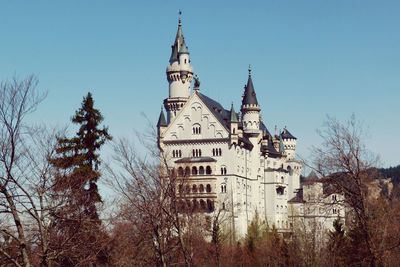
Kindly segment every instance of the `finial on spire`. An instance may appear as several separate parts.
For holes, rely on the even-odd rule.
[[[179,10],[178,14],[179,16],[178,25],[181,26],[181,17],[182,13],[180,9]]]
[[[251,77],[251,73],[252,69],[251,71],[251,66],[250,63],[248,69],[249,77]]]

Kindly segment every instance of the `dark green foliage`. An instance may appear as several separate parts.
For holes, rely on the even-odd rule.
[[[77,110],[75,115],[72,119],[73,123],[81,125],[75,137],[69,138],[58,138],[57,157],[51,160],[54,166],[60,170],[60,175],[56,178],[55,190],[61,192],[68,192],[70,199],[74,204],[82,207],[85,214],[93,219],[98,219],[98,215],[96,209],[95,204],[101,202],[101,197],[98,192],[97,184],[96,183],[100,176],[98,169],[100,162],[98,151],[105,142],[112,139],[106,127],[99,129],[99,124],[103,121],[103,117],[98,109],[94,109],[92,96],[90,92],[83,100],[81,108]]]
[[[92,95],[89,93],[84,98],[81,106],[72,118],[72,122],[80,126],[76,136],[69,138],[64,137],[58,139],[58,146],[56,150],[56,156],[50,160],[58,171],[55,179],[54,190],[58,197],[64,199],[64,203],[54,214],[57,232],[56,230],[53,237],[53,248],[61,247],[64,252],[58,258],[58,263],[62,266],[70,266],[78,264],[89,265],[94,262],[106,262],[107,254],[104,248],[107,237],[106,231],[102,228],[96,205],[102,202],[101,197],[98,191],[97,182],[101,175],[98,169],[100,162],[98,151],[105,142],[112,139],[106,127],[99,128],[103,118],[99,110],[94,108]]]

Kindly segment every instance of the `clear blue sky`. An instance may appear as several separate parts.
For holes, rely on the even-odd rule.
[[[253,69],[253,80],[265,121],[270,129],[287,127],[298,139],[299,152],[307,158],[309,146],[320,142],[315,130],[321,127],[327,113],[344,121],[353,113],[369,128],[368,147],[380,155],[384,166],[400,164],[400,107],[400,1],[337,0],[333,1],[176,1],[170,0],[142,1],[19,1],[3,0],[0,5],[0,80],[17,74],[20,78],[31,73],[37,74],[40,81],[39,88],[48,91],[48,96],[30,120],[62,125],[66,124],[89,90],[93,93],[97,106],[105,117],[105,122],[114,136],[133,136],[133,130],[142,129],[145,121],[140,114],[144,113],[156,123],[162,101],[169,94],[165,72],[177,26],[177,13],[180,8],[183,12],[183,28],[193,65],[202,82],[202,92],[219,101],[228,108],[232,100],[238,111],[249,62]]]

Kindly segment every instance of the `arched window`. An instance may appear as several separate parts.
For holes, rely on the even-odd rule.
[[[201,157],[201,150],[199,148],[199,157]]]
[[[182,152],[183,151],[179,150],[179,157],[182,157]]]
[[[197,170],[197,167],[193,166],[192,169],[192,175],[197,175],[198,174]]]
[[[223,202],[222,205],[222,210],[225,210],[226,209],[225,204],[225,202]]]
[[[210,166],[206,166],[206,174],[209,174],[207,175],[212,174],[211,167]]]
[[[190,176],[190,169],[191,168],[187,167],[185,169],[185,176]]]
[[[190,193],[190,186],[188,185],[185,186],[185,191],[186,193]]]
[[[178,187],[178,189],[179,193],[183,193],[183,186],[180,184]]]
[[[173,156],[175,159],[175,150],[173,150]]]
[[[206,203],[202,198],[200,201],[200,206],[201,210],[205,211],[206,209]]]
[[[197,186],[198,185],[194,184],[192,186],[192,191],[193,193],[197,193]]]
[[[205,171],[203,166],[200,166],[199,169],[199,173],[200,175],[204,175]]]
[[[212,149],[212,153],[214,157],[215,155],[215,149]]]
[[[198,124],[194,124],[192,127],[192,132],[194,135],[198,135],[201,134],[201,126]]]
[[[178,170],[178,176],[182,176],[180,177],[184,176],[184,172],[182,167],[179,167]]]
[[[197,211],[199,207],[199,204],[197,200],[195,199],[192,200],[193,204],[193,211]]]
[[[212,185],[208,184],[206,186],[206,192],[209,193],[211,192],[211,186]]]
[[[209,199],[207,199],[207,211],[209,212],[213,212],[214,210],[214,203]]]
[[[204,186],[205,185],[201,184],[199,186],[199,192],[202,193],[204,192]]]
[[[220,157],[222,155],[222,151],[220,147],[218,150],[219,154]]]

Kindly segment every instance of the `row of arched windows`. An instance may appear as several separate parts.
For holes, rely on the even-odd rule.
[[[205,193],[203,192],[211,193],[212,189],[210,184],[206,184],[205,188],[203,184],[196,185],[198,184],[194,184],[192,185],[186,185],[185,188],[185,192],[183,192],[183,185],[179,185],[179,191],[181,194],[184,193]]]
[[[201,149],[193,149],[192,154],[193,152],[193,157],[201,157],[202,154]]]
[[[180,211],[185,211],[204,212],[212,212],[215,210],[214,201],[213,201],[209,199],[206,200],[202,199],[199,200],[195,199],[191,200],[187,199],[188,200],[179,200],[178,205]]]
[[[186,167],[184,171],[183,167],[181,167],[178,168],[178,176],[182,176],[199,175],[208,175],[212,174],[212,170],[210,166],[206,166],[206,168],[203,167],[205,166],[201,166],[197,168],[196,166],[191,167],[193,168],[187,167]]]
[[[172,153],[174,158],[182,157],[182,151],[180,150],[173,150],[173,152]]]
[[[213,156],[221,156],[222,155],[222,151],[221,148],[215,148],[212,150]]]

